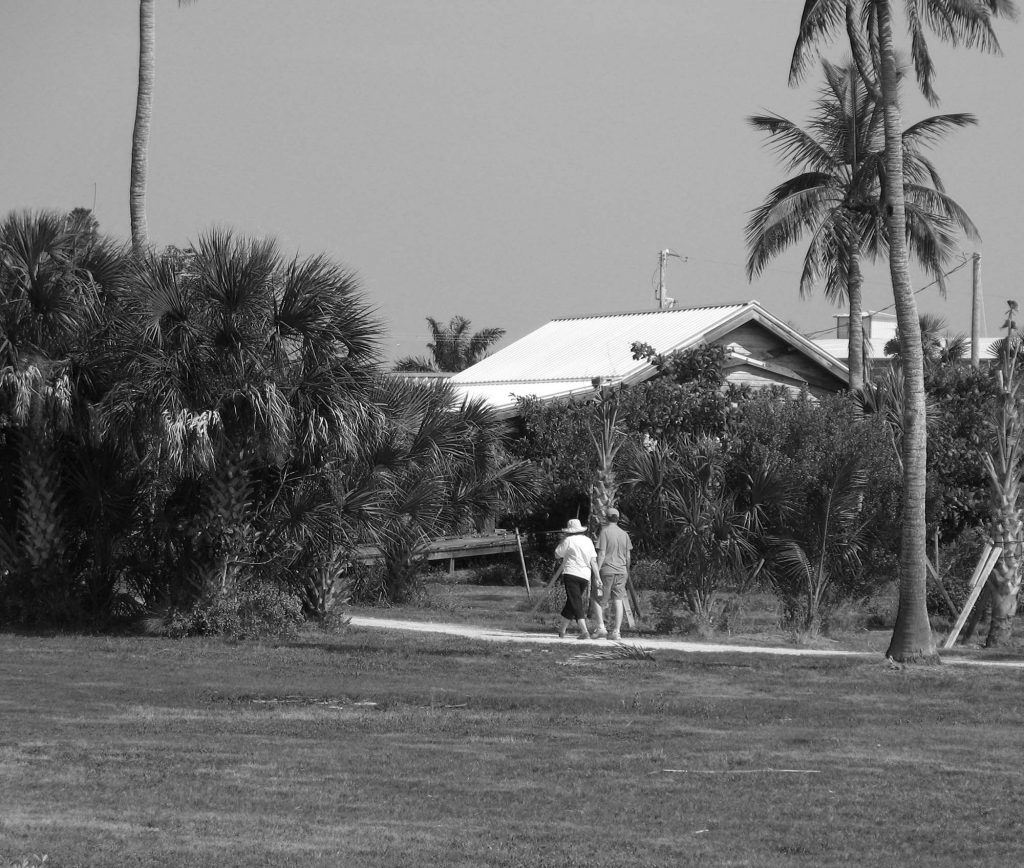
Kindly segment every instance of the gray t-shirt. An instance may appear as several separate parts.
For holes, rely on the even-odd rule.
[[[601,565],[601,571],[614,575],[627,575],[630,561],[631,543],[630,536],[615,523],[610,523],[601,529],[597,546],[598,560]]]

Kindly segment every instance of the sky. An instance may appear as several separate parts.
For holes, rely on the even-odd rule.
[[[770,110],[804,124],[821,83],[815,71],[799,89],[786,85],[802,0],[298,0],[201,0],[181,7],[175,0],[156,0],[156,78],[149,162],[148,221],[153,243],[183,245],[213,227],[226,225],[245,235],[274,236],[288,254],[325,253],[355,270],[387,331],[382,347],[386,358],[426,354],[427,317],[466,316],[475,328],[504,327],[502,346],[559,316],[654,309],[659,250],[671,248],[666,289],[680,307],[756,300],[804,333],[832,337],[837,310],[818,294],[806,301],[797,294],[801,251],[779,259],[751,284],[745,277],[744,225],[753,210],[786,173],[744,119]],[[130,152],[137,80],[138,4],[129,0],[0,0],[6,38],[0,57],[0,210],[93,207],[104,231],[127,240]],[[962,257],[980,252],[986,334],[997,334],[1008,299],[1022,297],[1016,273],[1024,184],[1023,138],[1024,22],[996,22],[1004,57],[946,48],[932,38],[941,106],[931,109],[910,85],[905,90],[904,125],[938,112],[973,111],[980,126],[957,132],[932,153],[949,192],[966,208],[981,231],[982,243],[963,241]],[[946,299],[917,275],[919,309],[946,318],[951,332],[970,331],[971,266],[950,275]],[[868,272],[864,307],[878,311],[893,303],[885,265]],[[842,61],[841,45],[825,54]]]

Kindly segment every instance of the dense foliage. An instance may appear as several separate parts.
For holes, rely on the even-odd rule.
[[[352,272],[322,256],[286,258],[273,242],[211,231],[185,251],[131,253],[99,236],[93,220],[47,213],[10,215],[0,230],[0,623],[102,624],[118,617],[156,616],[177,630],[291,623],[297,604],[309,615],[326,615],[366,545],[382,553],[388,578],[380,592],[389,599],[402,598],[415,580],[417,558],[430,538],[530,499],[532,470],[505,455],[506,427],[481,405],[460,405],[447,387],[425,388],[383,378],[377,355],[381,331]]]

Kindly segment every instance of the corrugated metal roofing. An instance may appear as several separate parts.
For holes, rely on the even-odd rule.
[[[651,366],[645,361],[632,359],[630,345],[636,341],[648,343],[661,353],[685,347],[698,341],[717,324],[729,319],[750,304],[662,310],[565,318],[552,321],[452,378],[452,382],[457,385],[579,380],[589,385],[591,379],[598,376],[618,381],[647,370]]]

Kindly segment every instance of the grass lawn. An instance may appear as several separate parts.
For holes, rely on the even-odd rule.
[[[45,852],[51,866],[619,866],[678,865],[811,866],[1014,866],[1024,863],[1019,737],[1024,701],[1021,671],[955,667],[893,669],[883,661],[659,653],[655,661],[575,661],[585,645],[505,646],[447,637],[349,629],[276,642],[0,635],[0,865]]]

